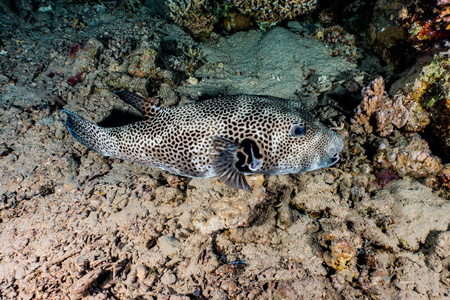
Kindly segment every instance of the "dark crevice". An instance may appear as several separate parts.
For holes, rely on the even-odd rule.
[[[449,150],[444,147],[442,140],[438,137],[437,137],[435,133],[430,126],[428,126],[420,133],[419,133],[422,139],[423,139],[427,142],[429,147],[432,154],[432,155],[437,156],[441,159],[442,164],[445,164],[450,163],[450,156],[448,152]]]

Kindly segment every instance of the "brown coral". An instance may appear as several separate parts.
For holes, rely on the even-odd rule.
[[[367,133],[372,133],[375,127],[376,132],[381,136],[387,136],[392,132],[394,128],[400,128],[404,126],[408,120],[409,114],[408,109],[403,104],[403,95],[397,95],[393,98],[391,98],[385,93],[383,77],[379,77],[372,82],[369,86],[363,88],[362,92],[363,100],[359,106],[355,110],[356,113],[351,122],[362,125]]]

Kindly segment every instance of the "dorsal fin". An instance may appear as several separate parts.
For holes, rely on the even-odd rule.
[[[152,98],[152,101],[148,101],[143,97],[134,93],[124,90],[114,92],[115,96],[116,95],[123,101],[128,104],[132,105],[135,108],[145,117],[153,117],[157,114],[156,113],[161,109],[153,104],[156,102],[156,98]]]

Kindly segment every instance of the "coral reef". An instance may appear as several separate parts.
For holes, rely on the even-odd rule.
[[[355,35],[349,33],[345,31],[343,27],[338,25],[334,25],[329,27],[318,27],[315,31],[315,38],[321,42],[328,44],[330,49],[330,55],[334,57],[337,56],[341,56],[345,57],[347,61],[355,63],[361,56],[357,50],[356,44],[357,44]]]
[[[230,12],[225,14],[222,22],[221,23],[222,27],[227,30],[225,31],[232,32],[242,30],[243,30],[252,26],[253,24],[253,20],[248,16],[246,16],[236,12]]]
[[[286,19],[292,19],[298,16],[309,12],[316,7],[317,0],[296,0],[292,1],[282,0],[278,1],[256,0],[229,0],[225,3],[218,3],[214,1],[202,0],[166,0],[170,15],[175,22],[185,27],[198,37],[203,38],[208,36],[212,31],[216,21],[222,21],[222,26],[229,31],[245,28],[250,25],[253,19],[262,30]]]
[[[282,0],[278,1],[256,0],[228,0],[229,5],[234,7],[242,14],[252,17],[260,27],[266,27],[286,19],[291,19],[308,12],[315,8],[318,0],[296,0],[292,1]]]
[[[445,299],[449,295],[450,219],[449,192],[442,192],[450,186],[450,164],[437,175],[418,180],[408,176],[401,179],[397,167],[426,169],[427,158],[434,159],[418,136],[413,137],[409,132],[421,127],[426,117],[432,121],[423,136],[434,133],[447,138],[450,118],[448,56],[424,54],[412,70],[385,79],[387,96],[382,92],[379,100],[394,101],[391,97],[401,93],[403,105],[410,111],[407,124],[384,139],[378,136],[375,114],[368,118],[374,134],[366,134],[361,124],[348,125],[348,112],[356,106],[360,90],[379,74],[386,74],[386,69],[363,62],[357,66],[347,62],[353,51],[361,51],[370,60],[376,61],[360,42],[357,32],[354,39],[343,31],[337,15],[323,15],[322,44],[314,38],[312,26],[289,21],[288,28],[278,26],[267,32],[253,30],[215,39],[207,43],[198,43],[178,26],[143,9],[133,13],[121,5],[112,11],[107,0],[101,17],[83,0],[50,1],[21,0],[15,3],[37,3],[22,19],[7,28],[8,16],[0,22],[0,88],[2,129],[0,135],[0,242],[7,247],[0,247],[0,298],[15,299],[83,299],[295,299],[300,297],[312,299]],[[83,114],[100,125],[131,121],[132,108],[114,98],[110,91],[123,88],[136,91],[146,97],[156,96],[161,106],[200,100],[212,95],[242,92],[273,94],[288,97],[297,93],[318,118],[337,129],[347,143],[339,164],[334,168],[293,175],[250,176],[253,194],[244,194],[217,183],[216,179],[187,179],[141,165],[103,157],[75,142],[65,127],[61,109],[93,113]],[[27,22],[35,9],[52,5],[52,18],[47,22]],[[370,12],[377,1],[352,1],[352,6],[364,6]],[[55,22],[68,15],[76,17],[77,22]],[[381,141],[380,162],[372,160]],[[353,22],[367,22],[356,14]],[[74,87],[67,81],[73,76]]]
[[[439,0],[437,4],[439,8],[435,9],[435,12],[439,13],[439,16],[437,20],[439,22],[444,23],[445,28],[446,30],[450,30],[450,1],[448,0]]]
[[[443,148],[447,154],[450,154],[450,86],[448,83],[450,80],[450,74],[449,70],[450,62],[450,57],[436,53],[431,57],[425,57],[417,62],[410,72],[404,75],[404,79],[392,86],[391,91],[396,90],[405,95],[405,105],[409,108],[410,116],[404,128],[407,131],[419,131],[426,126],[430,133],[436,137],[442,144]],[[415,126],[418,130],[413,130]]]
[[[418,132],[423,130],[426,126],[430,124],[430,119],[427,110],[419,103],[413,100],[411,96],[408,93],[405,97],[405,104],[409,111],[409,116],[407,121],[403,128],[407,132]]]
[[[208,0],[166,0],[165,2],[169,9],[169,13],[172,19],[177,23],[185,27],[190,30],[193,34],[200,37],[204,37],[209,36],[213,28],[213,25],[216,20],[212,12],[213,11],[211,5]]]
[[[83,46],[77,43],[69,45],[67,55],[56,56],[48,66],[46,76],[50,78],[57,76],[65,79],[70,86],[74,86],[80,83],[89,81],[89,76],[93,77],[96,72],[96,66],[98,62],[98,57],[104,47],[102,43],[97,39],[91,38]]]
[[[439,177],[439,181],[443,187],[444,186],[448,190],[450,190],[450,162],[449,164],[445,164],[442,169],[441,173]]]
[[[362,125],[366,133],[371,133],[375,130],[381,136],[386,136],[392,133],[393,129],[403,127],[407,122],[409,115],[409,111],[403,104],[403,96],[397,94],[394,98],[390,98],[385,92],[383,79],[379,77],[372,82],[368,87],[363,88],[362,92],[363,100],[357,108],[355,116],[352,120],[352,123],[356,123]]]
[[[366,41],[378,56],[391,67],[391,71],[401,70],[410,63],[413,63],[424,51],[431,52],[438,52],[447,47],[446,42],[450,37],[450,0],[420,1],[407,1],[397,0],[393,1],[377,0],[373,9],[373,18],[367,32],[367,36]]]
[[[430,77],[425,76],[421,76],[420,84],[423,89],[423,96],[419,100],[429,113],[431,121],[430,128],[434,136],[441,141],[447,154],[450,154],[450,94],[449,79],[450,81],[449,64],[450,58],[441,56],[440,57],[436,56],[434,62],[429,69],[423,71],[430,71]]]
[[[402,7],[399,13],[398,21],[407,31],[409,41],[413,44],[414,48],[421,50],[430,50],[434,51],[440,47],[435,47],[440,43],[450,38],[450,1],[446,0],[439,0],[431,4],[429,1],[412,2]]]
[[[388,1],[384,0],[377,0],[373,8],[372,20],[366,34],[366,42],[372,49],[389,67],[392,72],[399,68],[402,68],[410,57],[410,56],[404,54],[411,52],[411,47],[407,46],[406,39],[408,36],[407,28],[404,28],[401,23],[398,22],[398,16],[401,15],[403,4],[401,0]]]
[[[407,175],[416,178],[422,178],[436,175],[441,172],[443,167],[438,157],[432,156],[428,145],[418,134],[414,134],[411,138],[407,138],[399,140],[397,145],[392,147],[383,143],[379,146],[378,151],[374,158],[375,165],[382,169],[391,169],[399,176]]]

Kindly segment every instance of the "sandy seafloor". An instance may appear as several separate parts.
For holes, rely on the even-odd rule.
[[[333,56],[328,45],[317,40],[311,30],[297,22],[263,31],[253,30],[222,36],[215,34],[209,40],[198,42],[170,20],[151,15],[146,8],[134,13],[97,6],[80,6],[53,7],[50,13],[37,13],[31,23],[12,15],[2,16],[0,102],[0,299],[372,299],[445,299],[450,297],[450,202],[419,179],[403,177],[380,187],[370,182],[370,164],[376,144],[370,150],[349,151],[349,144],[364,144],[349,133],[349,121],[360,98],[360,90],[383,70],[371,55],[356,47],[363,59],[357,64],[339,56]],[[325,125],[336,128],[346,141],[341,162],[331,168],[302,174],[279,176],[251,176],[249,181],[254,190],[252,194],[225,187],[215,179],[186,179],[155,169],[99,155],[75,141],[65,127],[63,109],[77,113],[90,120],[111,126],[137,120],[137,112],[112,94],[117,89],[130,89],[158,99],[158,105],[171,106],[223,94],[262,94],[302,100]],[[68,78],[82,72],[80,82],[70,86]],[[342,86],[357,86],[351,92]]]

